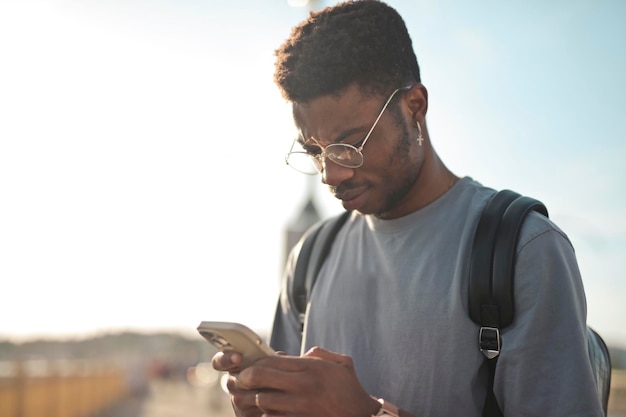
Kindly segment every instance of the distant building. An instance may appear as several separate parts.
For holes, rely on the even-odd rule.
[[[290,223],[287,228],[286,235],[285,260],[286,260],[289,253],[301,237],[310,227],[321,219],[321,215],[315,206],[313,197],[311,195],[293,222]]]
[[[307,194],[305,202],[300,211],[295,217],[293,221],[288,224],[286,232],[285,247],[284,260],[286,261],[289,253],[299,240],[302,235],[314,224],[321,220],[322,216],[316,206],[315,201],[314,185],[313,181],[315,177],[310,177]]]

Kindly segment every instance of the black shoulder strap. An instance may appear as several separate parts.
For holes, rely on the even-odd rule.
[[[531,211],[537,211],[548,217],[547,209],[542,203],[534,199],[520,195],[510,190],[502,190],[493,196],[483,211],[475,233],[470,261],[469,292],[469,314],[473,321],[482,326],[495,327],[505,327],[511,323],[514,315],[513,292],[513,276],[515,261],[515,252],[520,228],[526,215]]]
[[[515,252],[520,228],[527,214],[531,211],[537,211],[548,217],[548,212],[544,205],[537,200],[523,196],[510,190],[502,190],[493,196],[482,213],[474,236],[470,266],[469,289],[469,313],[473,321],[483,326],[496,327],[505,327],[511,323],[514,315],[513,305],[513,276],[515,261]]]
[[[298,312],[301,328],[304,324],[305,312],[312,289],[322,264],[329,252],[335,237],[349,216],[351,212],[345,211],[338,215],[322,221],[311,227],[301,239],[301,246],[294,271],[293,290],[294,301]]]
[[[493,196],[482,213],[475,233],[470,261],[469,294],[469,314],[473,321],[480,325],[479,336],[479,347],[488,360],[489,383],[482,417],[503,416],[493,392],[493,385],[497,360],[501,348],[500,329],[510,324],[514,316],[513,276],[514,272],[516,248],[519,232],[526,215],[533,210],[548,216],[547,210],[541,202],[508,190],[502,190]]]
[[[492,261],[497,230],[502,216],[509,204],[520,195],[508,190],[504,190],[495,194],[484,209],[480,218],[474,236],[470,264],[469,287],[469,313],[472,320],[481,325],[486,322],[489,326],[494,326],[500,321],[497,312],[488,308],[485,312],[485,306],[493,306],[491,290],[492,284]]]

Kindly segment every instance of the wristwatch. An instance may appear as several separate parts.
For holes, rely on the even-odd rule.
[[[381,404],[381,406],[377,413],[372,415],[372,417],[399,417],[399,408],[395,405],[384,400],[385,399],[372,397]]]

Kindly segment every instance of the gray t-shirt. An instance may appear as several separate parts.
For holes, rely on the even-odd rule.
[[[316,345],[352,357],[359,380],[371,395],[383,398],[420,417],[469,417],[481,415],[487,388],[487,370],[484,357],[478,347],[478,327],[468,316],[468,272],[472,238],[480,213],[494,191],[467,177],[457,182],[448,192],[425,208],[398,219],[383,220],[354,213],[339,233],[317,280],[308,306],[303,341],[300,332],[292,297],[286,290],[292,277],[295,260],[293,255],[288,263],[270,343],[276,349],[297,355]],[[515,296],[515,321],[502,332],[502,349],[498,362],[494,386],[497,399],[506,417],[525,416],[603,416],[586,351],[586,308],[584,292],[573,249],[565,234],[543,216],[532,212],[523,226],[517,249],[514,290]]]

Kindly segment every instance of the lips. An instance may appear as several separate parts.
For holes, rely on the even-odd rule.
[[[334,196],[338,199],[342,201],[342,204],[346,210],[356,210],[365,201],[363,197],[368,187],[362,186],[357,188],[339,189],[338,188],[334,189]]]
[[[362,193],[362,191],[356,190],[348,190],[344,192],[335,192],[335,197],[343,201],[347,201],[351,200],[355,198]]]

